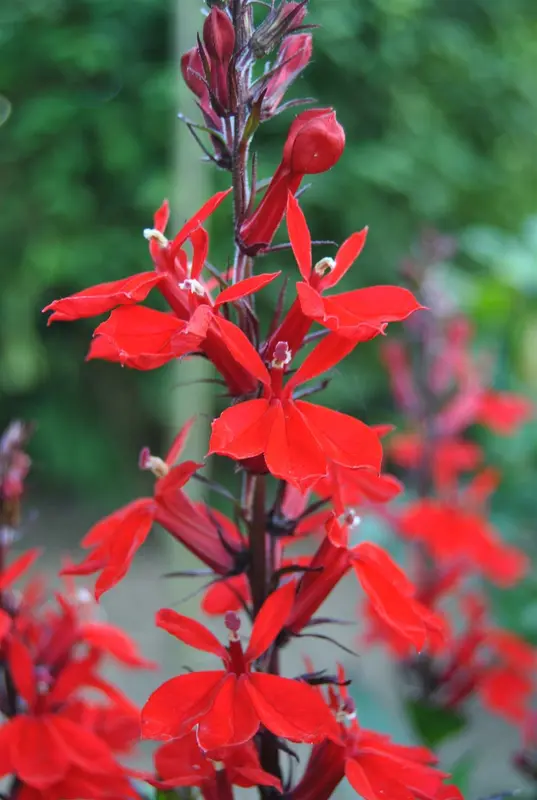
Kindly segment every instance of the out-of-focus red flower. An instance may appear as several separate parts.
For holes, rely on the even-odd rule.
[[[466,492],[450,502],[432,498],[417,500],[404,510],[399,520],[400,532],[411,541],[417,541],[426,546],[431,555],[441,567],[460,563],[472,572],[480,572],[500,586],[510,586],[519,581],[528,570],[528,560],[524,553],[515,547],[503,543],[476,503],[480,496],[470,485]]]
[[[153,693],[142,710],[142,728],[145,738],[174,739],[184,735],[197,726],[197,740],[204,751],[248,742],[262,725],[276,735],[298,742],[318,742],[337,733],[337,726],[331,712],[314,688],[301,681],[253,671],[252,666],[271,646],[285,624],[294,601],[295,585],[292,580],[269,596],[256,617],[247,649],[243,651],[239,637],[240,619],[232,612],[226,616],[226,625],[229,631],[229,645],[225,648],[206,627],[195,621],[166,609],[157,614],[157,624],[185,643],[202,651],[212,653],[222,659],[225,669],[208,672],[194,672],[171,679]]]
[[[269,246],[285,214],[288,193],[296,194],[304,175],[322,173],[332,168],[342,155],[345,143],[344,129],[337,123],[335,112],[330,108],[307,110],[298,115],[291,125],[284,147],[281,161],[259,205],[252,215],[243,222],[240,228],[240,238],[243,245],[252,250],[259,250]]]
[[[82,726],[71,720],[61,708],[78,688],[86,683],[87,671],[77,664],[67,665],[57,678],[53,678],[46,670],[39,672],[39,665],[35,665],[29,650],[19,639],[13,637],[8,648],[8,662],[11,676],[18,694],[25,701],[27,709],[8,720],[0,729],[0,777],[9,774],[15,774],[21,782],[39,790],[44,790],[64,780],[72,767],[92,774],[121,779],[124,771],[115,761],[109,747],[89,729]]]
[[[533,403],[525,397],[512,393],[504,392],[486,391],[481,395],[476,415],[476,421],[486,426],[496,433],[506,435],[513,435],[520,427],[534,416],[535,410]]]

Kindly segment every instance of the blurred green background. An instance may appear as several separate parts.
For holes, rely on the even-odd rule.
[[[179,108],[196,113],[180,96],[178,52],[194,44],[193,31],[202,24],[199,0],[1,0],[0,11],[0,420],[18,417],[35,420],[38,426],[32,445],[34,490],[52,505],[65,501],[103,511],[135,496],[141,487],[136,455],[145,443],[160,453],[177,420],[210,403],[206,386],[180,386],[183,379],[173,366],[141,375],[104,362],[83,362],[95,321],[47,326],[41,309],[54,299],[99,282],[116,279],[151,267],[142,233],[165,196],[172,198],[177,226],[215,189],[229,185],[229,177],[200,162],[176,115]],[[320,105],[334,105],[347,133],[347,149],[340,163],[330,174],[316,176],[302,203],[317,238],[341,240],[352,231],[369,224],[368,244],[352,274],[353,285],[400,281],[398,269],[426,227],[457,237],[458,254],[440,270],[447,289],[477,324],[479,343],[497,356],[496,387],[535,393],[537,377],[537,6],[532,0],[310,0],[310,18],[316,25],[313,63],[292,89],[292,96],[314,96]],[[506,475],[494,508],[494,518],[505,534],[535,553],[534,529],[537,470],[537,426],[533,423],[510,440],[479,434],[492,461]],[[397,419],[375,342],[356,350],[325,394],[326,403],[374,422]],[[537,593],[532,579],[519,590],[503,594],[497,608],[500,619],[537,640]],[[271,176],[293,111],[264,125],[258,138],[260,177]],[[219,211],[214,223],[211,260],[225,269],[232,254],[228,207]],[[290,256],[268,258],[265,266],[293,269]],[[271,301],[271,286],[264,294],[267,307]]]

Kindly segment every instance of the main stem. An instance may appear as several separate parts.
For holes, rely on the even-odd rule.
[[[250,564],[249,576],[253,607],[254,619],[258,613],[267,596],[273,571],[271,542],[267,533],[266,486],[266,476],[262,475],[252,476],[254,483],[249,512],[250,527],[249,534]],[[260,759],[263,769],[281,779],[281,774],[277,738],[269,731],[263,730],[260,736]],[[275,643],[263,666],[265,671],[271,674],[279,674],[279,649]],[[269,787],[260,788],[260,794],[263,799],[276,797],[277,793]]]

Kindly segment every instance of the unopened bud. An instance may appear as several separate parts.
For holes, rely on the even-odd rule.
[[[292,359],[292,354],[287,342],[280,342],[275,345],[271,366],[276,369],[282,369],[290,363]]]
[[[235,42],[235,31],[231,20],[227,13],[218,7],[214,6],[205,21],[203,29],[203,40],[207,53],[211,59],[221,64],[228,64],[234,52]]]
[[[336,263],[334,259],[330,257],[325,257],[315,264],[314,269],[315,274],[323,277],[334,270]]]
[[[306,14],[307,0],[300,2],[287,2],[283,0],[278,7],[271,9],[264,20],[254,32],[251,41],[252,52],[256,58],[264,58],[278,46],[285,35],[297,29],[302,23]]]
[[[159,457],[153,456],[148,448],[144,447],[141,451],[139,457],[139,468],[143,470],[149,470],[158,478],[163,478],[169,473],[170,467]]]
[[[292,172],[302,174],[314,174],[321,173],[330,169],[336,164],[343,152],[345,144],[345,134],[343,128],[337,121],[335,112],[330,108],[324,109],[313,109],[303,112],[297,116],[290,128],[283,152],[283,161]]]
[[[232,611],[227,611],[224,617],[224,623],[229,632],[229,637],[231,641],[238,641],[239,638],[238,633],[240,629],[241,625],[241,621],[239,617],[236,613]]]
[[[144,238],[149,241],[153,240],[157,241],[162,248],[166,247],[169,243],[168,239],[164,236],[162,232],[156,229],[152,228],[146,228],[143,232]]]

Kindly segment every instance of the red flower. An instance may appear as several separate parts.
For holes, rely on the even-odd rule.
[[[87,360],[98,358],[141,370],[145,370],[157,368],[172,360],[199,350],[206,335],[211,320],[212,312],[207,304],[196,309],[188,322],[178,319],[172,314],[162,312],[141,306],[121,307],[114,310],[108,319],[97,327]]]
[[[329,691],[330,705],[340,721],[340,742],[327,741],[314,747],[302,779],[290,794],[292,800],[327,800],[345,776],[353,788],[363,800],[381,800],[386,797],[395,800],[439,800],[443,798],[461,798],[456,787],[443,785],[448,775],[435,769],[436,757],[425,747],[406,746],[393,743],[388,737],[360,728],[357,722],[354,704],[345,687],[341,686],[338,693],[333,686]],[[339,667],[338,678],[341,684],[345,679],[344,671]]]
[[[314,688],[299,681],[259,672],[251,672],[252,664],[268,650],[282,629],[289,615],[295,595],[295,584],[291,581],[272,594],[263,605],[254,623],[247,649],[243,651],[238,634],[240,621],[232,611],[226,619],[230,639],[228,647],[224,647],[205,626],[166,608],[157,614],[157,624],[187,644],[220,657],[225,665],[223,670],[193,673],[172,678],[152,694],[142,712],[142,730],[146,738],[173,739],[184,735],[196,725],[199,744],[205,751],[246,742],[255,735],[261,724],[277,736],[300,742],[317,742],[335,734],[337,726],[328,708]]]
[[[166,743],[157,750],[154,757],[155,768],[159,779],[156,783],[171,787],[188,786],[197,786],[201,788],[203,797],[220,797],[221,781],[246,788],[260,786],[271,786],[282,792],[281,781],[262,769],[256,749],[252,742],[233,747],[228,747],[207,753],[200,749],[195,732],[191,732],[180,738]]]
[[[63,570],[64,574],[91,574],[98,571],[102,571],[96,583],[95,591],[97,598],[118,583],[126,574],[137,551],[147,538],[154,522],[161,524],[169,533],[181,542],[218,574],[226,574],[234,569],[233,546],[239,551],[241,542],[230,541],[228,537],[222,538],[206,510],[189,500],[182,488],[200,465],[191,461],[172,466],[182,450],[192,419],[179,433],[165,460],[153,456],[147,451],[142,451],[141,466],[151,470],[158,476],[153,497],[140,498],[126,505],[98,522],[87,534],[82,542],[82,546],[92,550],[80,564]]]
[[[145,272],[126,278],[94,286],[70,296],[53,302],[44,308],[42,312],[53,311],[48,320],[49,325],[54,321],[68,321],[95,316],[103,313],[119,305],[133,305],[145,299],[153,287],[162,281],[163,276],[150,272]]]
[[[72,768],[100,776],[121,778],[123,774],[105,743],[90,730],[74,722],[64,713],[58,710],[78,687],[87,673],[76,664],[71,668],[67,666],[49,689],[49,676],[45,673],[41,677],[26,646],[16,638],[10,644],[8,655],[10,673],[18,694],[26,704],[26,710],[10,719],[0,728],[0,777],[10,774],[16,775],[21,782],[39,790],[44,790],[64,780]]]
[[[379,472],[382,449],[377,435],[362,422],[344,414],[300,400],[294,400],[292,394],[297,386],[321,374],[338,362],[345,355],[327,338],[319,343],[284,387],[283,375],[293,356],[284,342],[274,348],[270,372],[244,334],[235,326],[222,320],[219,324],[223,339],[235,357],[263,386],[263,397],[238,404],[227,409],[213,423],[209,452],[222,454],[239,461],[263,455],[266,468],[272,474],[304,490],[327,474],[329,464],[333,462],[345,467],[370,467]]]
[[[337,251],[335,259],[325,258],[313,265],[310,233],[303,212],[293,195],[289,194],[287,200],[287,225],[292,248],[303,280],[297,284],[298,298],[272,340],[280,339],[288,342],[291,349],[299,347],[309,326],[300,318],[305,316],[310,324],[315,321],[355,343],[368,340],[384,332],[388,322],[402,321],[421,307],[412,294],[404,288],[393,286],[373,286],[326,297],[324,293],[335,287],[346,274],[360,254],[365,244],[367,228],[350,236]],[[349,343],[340,340],[340,348],[350,347]]]
[[[34,563],[39,556],[41,551],[35,548],[23,554],[3,570],[0,575],[0,594],[8,588],[24,574]],[[4,610],[0,608],[0,644],[10,631],[12,624],[12,617]]]
[[[420,542],[426,546],[431,555],[440,566],[450,566],[460,562],[467,570],[482,572],[488,579],[501,586],[510,586],[519,581],[527,571],[528,565],[527,556],[515,547],[504,544],[499,538],[497,533],[484,516],[481,510],[470,504],[465,509],[464,504],[466,498],[472,499],[472,485],[460,501],[447,502],[440,499],[428,499],[418,500],[407,507],[400,518],[400,531],[411,540]]]
[[[166,202],[156,215],[155,229],[147,232],[150,242],[150,249],[156,264],[156,273],[146,272],[115,281],[97,285],[68,297],[57,300],[45,307],[42,311],[54,311],[48,321],[66,321],[95,316],[111,310],[118,306],[133,305],[145,299],[153,287],[158,285],[166,299],[176,297],[176,281],[174,277],[174,265],[176,258],[186,260],[186,255],[182,249],[187,240],[198,233],[202,224],[226,197],[229,191],[216,194],[199,209],[185,224],[172,242],[168,242],[162,234],[168,218],[168,207]],[[169,303],[175,311],[174,303]]]
[[[534,406],[527,398],[513,393],[504,392],[486,391],[481,395],[477,412],[477,422],[486,426],[497,434],[511,435],[517,431],[519,427],[534,416]]]
[[[400,635],[413,644],[417,650],[421,651],[428,639],[431,627],[440,632],[443,628],[442,621],[436,617],[416,599],[414,587],[401,570],[392,560],[387,553],[375,544],[364,542],[352,548],[348,546],[350,518],[342,523],[334,515],[327,525],[327,535],[310,562],[310,570],[301,580],[295,603],[287,623],[287,628],[292,632],[298,633],[306,626],[329,594],[346,573],[352,568],[377,615]]]
[[[283,151],[282,159],[257,209],[240,227],[240,235],[243,245],[255,251],[265,248],[270,244],[284,216],[289,192],[295,195],[305,174],[317,174],[331,169],[342,155],[345,143],[344,129],[337,123],[335,112],[330,108],[306,110],[297,116],[291,125]]]

